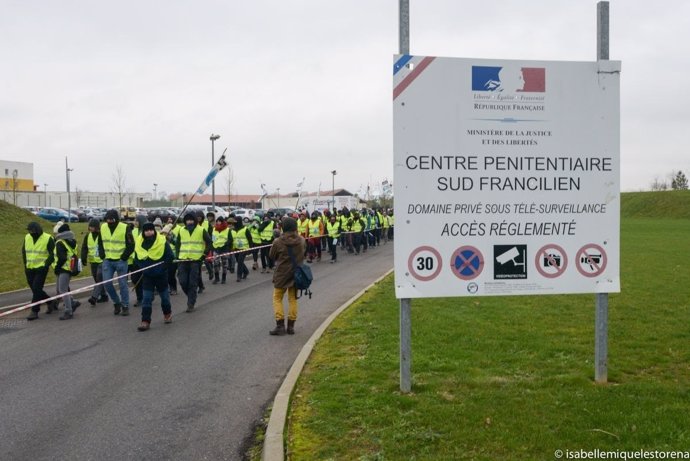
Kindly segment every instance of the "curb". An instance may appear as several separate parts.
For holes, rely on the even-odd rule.
[[[395,270],[391,269],[380,277],[356,294],[333,312],[317,329],[305,344],[296,358],[278,391],[274,400],[265,435],[262,452],[262,461],[284,461],[285,457],[283,437],[291,393],[302,370],[316,343],[330,324],[346,309],[370,289]]]

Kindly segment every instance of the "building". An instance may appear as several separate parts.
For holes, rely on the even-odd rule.
[[[2,160],[0,160],[0,189],[4,192],[29,192],[35,190],[34,180],[33,176],[34,172],[33,163]]]

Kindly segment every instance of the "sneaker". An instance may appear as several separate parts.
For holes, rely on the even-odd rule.
[[[169,314],[165,314],[164,317],[164,322],[165,324],[169,324],[172,323],[172,315],[171,313]]]
[[[120,315],[123,305],[119,303],[115,303],[114,306],[114,315]]]
[[[188,304],[185,312],[189,313],[194,312],[195,308],[195,306],[191,304]]]
[[[144,321],[142,321],[141,324],[137,328],[138,331],[147,331],[150,327],[150,322]]]
[[[59,318],[59,320],[69,320],[73,318],[73,314],[71,313],[64,312]]]
[[[97,299],[92,297],[89,297],[87,301],[92,306],[90,307],[95,307],[96,303],[97,303]]]
[[[130,312],[129,311],[129,307],[127,306],[123,306],[121,314],[121,316],[129,316]]]
[[[31,321],[39,318],[38,314],[39,313],[32,310],[28,316],[27,316],[26,320]]]

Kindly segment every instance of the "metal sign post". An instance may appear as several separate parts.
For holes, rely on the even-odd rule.
[[[596,296],[595,319],[595,382],[600,383],[607,383],[607,343],[608,321],[608,293],[598,293]],[[609,1],[601,1],[597,3],[597,60],[609,60]]]
[[[411,390],[411,298],[402,298],[400,301],[400,348],[399,356],[400,368],[400,391],[408,394]],[[399,54],[406,55],[410,53],[409,38],[409,0],[399,0]]]

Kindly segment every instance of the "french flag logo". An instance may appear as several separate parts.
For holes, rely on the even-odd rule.
[[[479,91],[502,92],[528,92],[541,93],[545,92],[545,68],[527,67],[512,67],[506,66],[502,67],[488,66],[472,66],[472,91]]]

